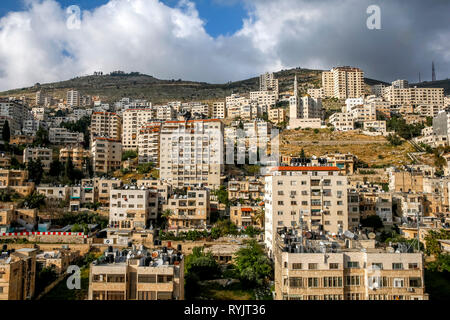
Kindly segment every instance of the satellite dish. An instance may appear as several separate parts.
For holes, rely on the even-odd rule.
[[[369,239],[375,239],[376,238],[376,234],[372,232],[371,231],[368,235]]]

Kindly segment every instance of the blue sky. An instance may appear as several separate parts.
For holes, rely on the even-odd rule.
[[[247,17],[247,13],[241,0],[193,0],[195,3],[201,19],[205,21],[205,29],[211,36],[216,37],[220,35],[231,35],[242,27],[242,20]],[[104,4],[108,2],[108,0],[57,0],[64,8],[74,4],[79,6],[83,10],[89,10]],[[0,0],[0,18],[10,11],[19,11],[24,9],[24,4],[23,0]],[[171,7],[175,7],[179,0],[162,0],[162,2]]]

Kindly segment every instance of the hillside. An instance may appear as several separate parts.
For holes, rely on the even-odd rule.
[[[37,84],[32,87],[16,89],[0,93],[0,97],[11,96],[25,96],[33,100],[36,92],[40,90],[49,94],[58,99],[64,98],[68,89],[76,89],[84,95],[100,96],[101,100],[110,103],[118,100],[123,97],[129,97],[137,99],[146,99],[156,104],[174,100],[185,101],[211,101],[220,100],[233,93],[245,94],[259,89],[259,77],[255,77],[244,80],[222,84],[214,84],[181,80],[163,80],[147,75],[136,73],[119,75],[85,76],[59,82],[44,84]],[[297,68],[277,72],[275,76],[279,81],[280,92],[289,92],[293,90],[293,83],[294,75],[297,75],[300,91],[305,94],[308,87],[321,87],[321,70],[313,70]],[[371,85],[380,81],[365,78],[366,83]]]
[[[415,86],[420,87],[439,88],[444,88],[444,94],[446,95],[450,95],[450,79],[444,79],[446,80],[429,81],[425,81],[418,83],[411,84],[409,85],[413,87]]]

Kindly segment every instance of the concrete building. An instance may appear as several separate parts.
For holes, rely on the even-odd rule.
[[[313,98],[309,96],[299,97],[298,90],[297,78],[295,75],[294,84],[294,94],[290,97],[289,104],[289,129],[304,128],[320,128],[322,123],[323,113],[322,102],[320,98]]]
[[[211,117],[214,119],[223,119],[227,118],[227,110],[225,104],[225,102],[214,102],[212,106]]]
[[[86,169],[86,162],[89,157],[90,159],[90,151],[85,149],[81,147],[68,147],[60,149],[59,154],[59,161],[64,164],[67,160],[70,157],[75,168],[83,171],[84,170]]]
[[[384,89],[383,97],[393,105],[408,105],[414,107],[421,105],[437,106],[443,108],[444,104],[444,88],[406,88],[402,89],[391,86]]]
[[[264,199],[264,179],[258,179],[252,176],[248,176],[241,180],[232,179],[228,181],[228,188],[227,186],[228,194],[228,199],[232,201],[233,200],[238,200],[242,199],[243,200],[256,201],[257,199],[262,200]]]
[[[104,137],[116,140],[121,140],[121,133],[122,127],[121,118],[118,114],[110,112],[94,112],[91,116],[91,128],[90,126],[91,134],[91,141],[95,137]]]
[[[186,231],[200,229],[205,230],[210,220],[210,194],[209,190],[198,190],[188,189],[186,194],[175,193],[169,197],[166,205],[163,205],[163,213],[167,210],[171,213],[168,217],[168,229],[174,231]]]
[[[407,80],[396,80],[391,83],[393,88],[400,89],[404,89],[409,88],[409,84]]]
[[[364,121],[363,124],[363,129],[367,131],[371,131],[378,132],[384,134],[387,132],[386,125],[386,121],[382,120],[377,120],[379,121]]]
[[[336,112],[331,115],[329,119],[329,123],[338,131],[349,131],[354,130],[354,123],[353,114],[349,112]]]
[[[80,106],[81,96],[79,92],[75,90],[70,90],[68,91],[67,92],[67,105],[71,107],[76,107]]]
[[[269,109],[268,120],[276,124],[278,124],[282,123],[286,121],[286,110],[282,108]]]
[[[235,224],[239,229],[245,229],[250,226],[255,228],[262,229],[264,225],[264,208],[260,206],[253,206],[240,205],[236,206],[230,206],[230,218],[231,222]]]
[[[79,144],[83,142],[84,140],[84,134],[79,132],[72,132],[68,130],[65,128],[50,128],[49,131],[49,141],[53,144],[60,145],[75,144]]]
[[[328,166],[286,166],[282,167],[274,167],[265,180],[265,242],[267,249],[272,250],[275,233],[282,228],[299,224],[300,219],[303,219],[306,230],[317,230],[326,233],[337,234],[348,230],[347,176],[340,174],[339,168]]]
[[[7,246],[4,244],[0,259],[0,300],[31,300],[34,296],[35,290],[36,268],[36,253],[37,249],[31,248],[24,248],[13,251],[7,250]]]
[[[9,188],[23,197],[25,197],[32,193],[35,187],[34,182],[28,182],[28,170],[10,170],[0,169],[0,190]]]
[[[111,172],[115,171],[121,168],[122,154],[122,145],[120,141],[115,140],[107,138],[102,138],[98,137],[94,138],[91,151],[93,159],[93,169],[96,174],[107,174]]]
[[[159,145],[160,141],[161,123],[159,122],[151,122],[140,128],[137,139],[138,141],[137,150],[138,148],[138,159],[139,163],[145,163],[152,162],[157,165],[159,164],[159,152],[160,148]]]
[[[278,94],[279,90],[278,83],[278,79],[275,79],[273,73],[267,73],[260,75],[259,81],[260,85],[260,91],[272,91]]]
[[[346,66],[344,67],[336,67],[328,71],[322,72],[322,85],[325,98],[326,97],[332,97],[340,99],[354,98],[358,98],[364,95],[364,74],[362,70],[358,68],[350,67]]]
[[[0,98],[0,126],[3,131],[3,124],[7,119],[11,134],[12,135],[20,134],[20,130],[22,129],[22,125],[24,121],[32,118],[31,114],[27,107],[20,101],[16,100],[12,100]]]
[[[110,190],[110,198],[109,209],[110,207],[109,223],[111,227],[116,228],[133,230],[131,229],[141,230],[146,229],[150,224],[150,220],[156,220],[159,206],[157,193],[153,190],[144,188],[145,187],[129,186],[126,185],[120,188]]]
[[[34,147],[36,148],[28,147],[24,149],[23,154],[23,163],[26,164],[32,160],[32,161],[36,161],[39,159],[43,165],[43,169],[46,171],[50,170],[50,165],[53,159],[52,158],[52,149],[46,148]]]
[[[151,121],[156,119],[157,114],[156,109],[152,108],[140,108],[136,109],[128,109],[123,112],[122,140],[123,150],[136,150],[138,147],[138,138],[137,140],[139,130],[146,124]]]
[[[399,254],[393,249],[388,250],[376,247],[374,240],[359,241],[348,239],[346,241],[331,239],[327,241],[311,240],[307,244],[291,229],[276,234],[276,242],[274,250],[275,263],[275,300],[428,300],[428,296],[425,292],[423,256],[421,252],[408,252],[402,247]]]
[[[93,262],[90,269],[88,300],[184,300],[184,257],[181,253],[170,248],[156,249],[152,251],[142,247],[138,250],[125,250],[121,252],[117,249],[105,252],[104,258]]]
[[[307,90],[307,94],[312,98],[316,99],[320,98],[321,99],[325,98],[324,93],[324,89],[322,88],[310,88],[308,89]]]
[[[209,120],[169,121],[163,124],[161,128],[160,141],[160,178],[178,187],[187,186],[203,186],[211,188],[218,188],[223,178],[222,175],[224,169],[223,152],[223,125],[221,121],[217,119]]]

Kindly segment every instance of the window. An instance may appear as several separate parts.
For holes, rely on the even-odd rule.
[[[415,270],[419,269],[418,264],[419,263],[409,263],[408,265],[408,269],[412,269]]]
[[[308,265],[308,269],[311,270],[317,270],[318,268],[318,264],[316,263],[309,263]]]
[[[323,280],[323,286],[326,287],[342,287],[342,277],[324,277]]]
[[[416,288],[420,288],[421,286],[421,278],[417,277],[413,277],[409,278],[409,287]]]
[[[346,276],[346,286],[360,286],[360,276]]]
[[[143,275],[138,275],[138,282],[141,283],[156,283],[156,275],[152,275],[142,274]]]
[[[372,263],[372,265],[371,266],[373,270],[382,270],[383,268],[383,264],[381,263]]]
[[[339,269],[339,263],[330,263],[329,266],[330,269]]]
[[[355,262],[349,261],[347,263],[347,268],[359,268],[359,262]]]
[[[395,270],[402,270],[403,268],[403,264],[401,263],[393,263],[392,265],[392,269]]]
[[[295,270],[302,269],[302,264],[300,263],[292,263],[292,269]]]
[[[393,284],[394,288],[403,288],[404,286],[404,279],[402,278],[394,278]]]
[[[302,278],[300,277],[293,277],[289,278],[289,287],[296,288],[301,288],[302,286]]]
[[[311,288],[317,288],[319,285],[319,278],[315,277],[312,277],[308,278],[308,287]]]

